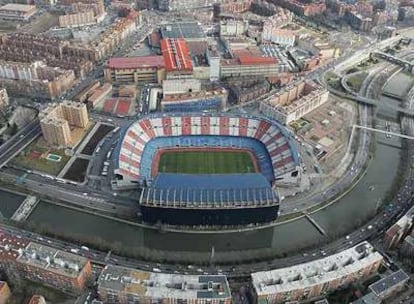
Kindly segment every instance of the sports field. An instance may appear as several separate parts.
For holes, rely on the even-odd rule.
[[[196,174],[220,174],[243,173],[247,173],[256,172],[253,161],[249,153],[242,151],[167,151],[162,153],[159,161],[158,172],[173,173]]]

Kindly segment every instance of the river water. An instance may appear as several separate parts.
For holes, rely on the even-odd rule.
[[[213,245],[216,251],[240,250],[247,249],[272,248],[275,253],[281,253],[306,247],[328,238],[321,235],[307,219],[302,218],[273,227],[247,232],[221,233],[181,233],[161,232],[107,219],[102,217],[81,212],[58,206],[41,201],[27,220],[48,226],[52,230],[58,233],[81,235],[91,238],[98,237],[111,242],[119,242],[126,247],[137,247],[144,246],[149,248],[170,251],[210,251]],[[311,215],[329,235],[345,234],[357,224],[361,226],[368,216],[374,214],[377,207],[378,201],[382,199],[390,188],[397,171],[401,144],[400,140],[396,137],[388,138],[380,134],[375,136],[375,154],[371,161],[366,174],[354,189],[337,202]],[[391,81],[389,85],[401,85],[401,79],[396,81]],[[4,193],[0,193],[0,197],[7,199]]]

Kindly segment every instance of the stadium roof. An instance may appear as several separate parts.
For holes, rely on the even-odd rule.
[[[188,47],[184,39],[164,39],[160,41],[162,54],[164,58],[166,70],[167,72],[180,71],[188,72],[192,72],[193,68],[191,57]]]
[[[165,64],[163,56],[141,56],[139,57],[117,57],[109,59],[106,65],[107,68],[118,69],[132,69],[146,67],[163,67]]]
[[[217,204],[223,207],[236,208],[238,203],[239,206],[244,208],[250,204],[252,207],[260,205],[273,205],[278,202],[278,198],[277,193],[273,190],[265,177],[261,174],[254,173],[244,174],[207,174],[203,175],[185,174],[159,173],[150,188],[146,188],[141,192],[140,203],[142,205],[164,204],[166,206],[175,206],[176,204],[185,203],[189,208],[193,205],[199,207],[205,205]]]

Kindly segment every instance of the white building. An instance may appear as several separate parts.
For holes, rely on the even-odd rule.
[[[290,301],[306,301],[327,293],[337,290],[354,282],[370,276],[377,271],[383,259],[382,255],[374,251],[374,248],[367,242],[363,242],[353,247],[345,250],[339,253],[320,259],[306,263],[300,264],[285,268],[253,273],[251,274],[253,286],[258,299],[258,304],[271,304],[286,303]]]

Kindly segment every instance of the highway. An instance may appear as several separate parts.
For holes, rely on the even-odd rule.
[[[0,168],[4,166],[9,161],[14,157],[41,134],[40,126],[38,119],[36,119],[24,127],[16,134],[7,141],[2,145],[0,147]]]

